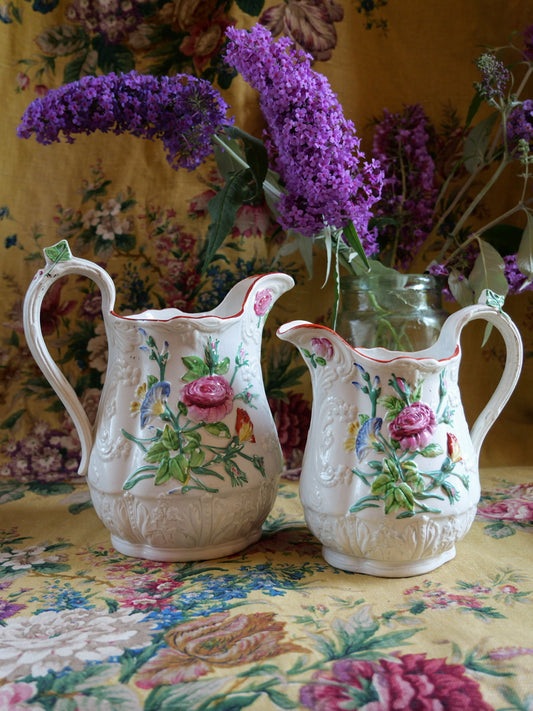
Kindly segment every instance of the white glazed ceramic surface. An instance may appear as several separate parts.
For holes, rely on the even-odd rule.
[[[516,386],[523,360],[520,334],[507,315],[487,303],[492,297],[488,291],[482,303],[460,310],[447,319],[436,344],[423,351],[408,354],[380,349],[351,348],[339,335],[326,327],[295,320],[278,329],[278,337],[296,345],[310,370],[313,388],[313,410],[300,483],[300,494],[308,526],[323,545],[323,555],[330,564],[341,569],[388,577],[400,577],[426,573],[454,557],[456,543],[470,530],[480,495],[478,463],[482,441]],[[469,320],[484,319],[498,328],[506,343],[507,359],[502,377],[493,395],[469,432],[462,406],[458,382],[461,331]]]
[[[110,532],[113,545],[124,554],[161,561],[182,561],[230,555],[259,539],[262,525],[273,505],[282,469],[282,454],[263,385],[260,358],[262,328],[274,300],[294,285],[291,277],[280,273],[247,278],[236,285],[214,311],[190,315],[173,308],[122,317],[114,313],[115,287],[106,272],[93,263],[72,256],[65,241],[45,251],[46,267],[38,272],[28,290],[24,306],[24,331],[34,358],[72,416],[82,443],[81,473],[87,473],[94,509]],[[47,350],[40,327],[40,308],[47,289],[66,273],[90,277],[100,289],[109,352],[106,377],[94,428],[89,422],[79,400]]]

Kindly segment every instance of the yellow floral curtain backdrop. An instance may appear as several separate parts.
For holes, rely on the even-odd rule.
[[[66,238],[74,254],[100,263],[113,277],[117,287],[117,311],[122,314],[173,305],[187,311],[211,310],[235,282],[248,274],[280,270],[292,274],[297,286],[282,298],[267,322],[263,360],[266,385],[289,469],[298,471],[310,416],[311,396],[307,372],[295,350],[274,337],[278,324],[297,318],[328,323],[332,292],[321,288],[326,266],[317,258],[312,280],[295,252],[275,262],[282,236],[264,203],[242,208],[230,239],[204,277],[199,273],[207,223],[206,204],[221,184],[213,161],[192,172],[171,170],[160,145],[129,136],[102,135],[80,136],[73,145],[63,143],[46,146],[16,137],[16,130],[26,106],[37,96],[87,74],[136,71],[157,74],[189,73],[212,81],[230,105],[240,127],[260,136],[263,123],[254,91],[225,68],[221,56],[227,26],[246,28],[261,20],[276,35],[288,34],[314,55],[316,69],[327,75],[344,108],[346,116],[354,121],[364,149],[370,155],[374,120],[384,110],[401,111],[405,105],[421,104],[432,121],[438,124],[447,105],[464,121],[478,74],[474,62],[484,45],[502,46],[512,33],[533,24],[529,3],[506,0],[468,2],[407,0],[288,0],[284,2],[200,0],[109,0],[98,2],[43,0],[15,0],[0,6],[0,79],[4,104],[0,116],[3,144],[0,172],[1,327],[0,340],[0,474],[38,485],[76,475],[80,447],[72,424],[33,362],[25,343],[22,327],[22,302],[29,281],[43,263],[42,249]],[[106,350],[98,290],[88,280],[72,278],[51,288],[43,307],[43,331],[52,352],[90,413],[94,416],[104,375]],[[526,359],[519,387],[487,439],[481,455],[483,465],[530,464],[532,459],[533,409],[531,398],[533,339],[533,291],[508,297],[505,307],[522,330]],[[466,335],[462,379],[466,412],[473,419],[500,375],[505,349],[497,333],[482,347],[482,330],[472,326]],[[514,203],[516,186],[511,179],[494,197],[491,207],[498,214]]]

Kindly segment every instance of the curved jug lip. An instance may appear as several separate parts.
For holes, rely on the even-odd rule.
[[[443,347],[440,338],[433,344],[425,349],[411,352],[405,351],[395,351],[380,347],[369,348],[351,345],[344,338],[331,328],[322,324],[316,324],[306,321],[296,320],[280,326],[277,330],[277,335],[284,340],[291,340],[286,335],[291,331],[302,329],[314,329],[327,332],[335,339],[345,345],[347,349],[351,350],[359,356],[377,363],[390,363],[401,360],[418,361],[444,363],[457,358],[462,351],[459,343],[454,344],[453,352],[445,356],[438,356]]]
[[[209,311],[189,313],[181,310],[176,307],[169,307],[161,309],[149,309],[137,314],[119,314],[114,309],[110,309],[110,314],[119,319],[130,321],[167,322],[178,320],[194,319],[195,320],[214,319],[218,321],[228,321],[239,318],[243,315],[248,300],[253,289],[259,281],[269,277],[282,277],[294,283],[290,276],[282,272],[270,272],[246,277],[234,285],[218,305]]]

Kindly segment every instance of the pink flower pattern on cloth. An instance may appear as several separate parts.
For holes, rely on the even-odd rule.
[[[233,390],[226,379],[218,375],[211,375],[199,378],[185,385],[182,391],[182,401],[188,408],[188,413],[191,418],[197,421],[202,421],[210,423],[222,421],[233,410]]]
[[[533,483],[526,483],[511,487],[506,493],[505,499],[478,506],[478,513],[485,518],[499,520],[533,522]]]

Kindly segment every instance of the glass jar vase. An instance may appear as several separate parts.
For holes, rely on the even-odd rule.
[[[340,281],[341,295],[341,304],[336,330],[347,342],[356,347],[383,347],[390,350],[411,352],[427,348],[436,341],[447,315],[442,305],[443,279],[430,275],[394,273],[390,275],[379,274],[356,276],[343,276]]]

